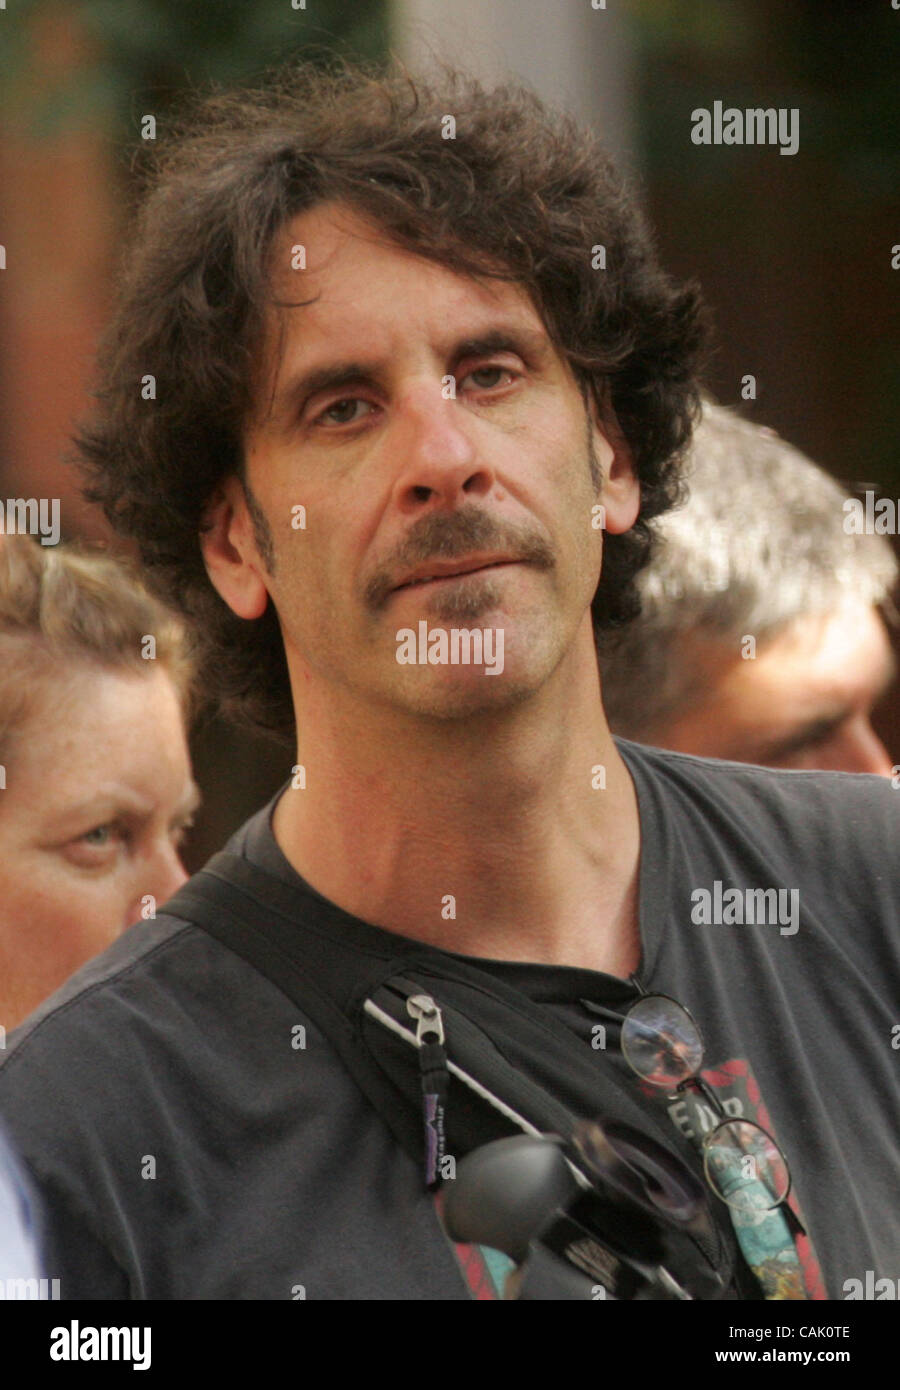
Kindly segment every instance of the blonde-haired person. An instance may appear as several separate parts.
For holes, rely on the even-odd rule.
[[[0,1025],[8,1033],[80,966],[107,947],[128,925],[148,918],[186,879],[178,844],[200,799],[192,775],[186,735],[193,668],[178,621],[145,591],[128,566],[104,554],[62,546],[46,548],[27,536],[6,536],[0,543],[0,1008]]]

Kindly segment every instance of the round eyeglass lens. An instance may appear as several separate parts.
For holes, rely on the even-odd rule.
[[[786,1160],[770,1135],[758,1125],[749,1121],[731,1121],[719,1125],[704,1141],[704,1165],[708,1181],[717,1195],[730,1206],[748,1216],[760,1216],[778,1206],[786,1197],[790,1188],[790,1176]]]
[[[699,1071],[703,1055],[703,1044],[697,1027],[685,1009],[675,1001],[660,995],[649,995],[636,1002],[628,1012],[622,1025],[621,1046],[623,1054],[634,1071],[653,1085],[674,1087]]]

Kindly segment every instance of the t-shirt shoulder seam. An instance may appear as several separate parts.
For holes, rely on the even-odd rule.
[[[637,749],[636,757],[652,762],[658,760],[664,762],[685,763],[701,769],[703,773],[713,776],[740,776],[755,780],[776,781],[787,784],[788,779],[808,779],[838,781],[851,779],[854,786],[862,781],[882,781],[875,776],[831,769],[799,769],[772,767],[755,763],[745,763],[734,760],[715,758],[649,745],[637,744],[632,740],[616,740],[630,745],[626,757],[630,754],[632,749]]]

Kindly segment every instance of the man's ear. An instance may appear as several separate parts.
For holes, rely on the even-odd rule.
[[[603,483],[600,495],[605,509],[605,529],[614,534],[626,532],[634,525],[640,510],[640,486],[635,473],[632,451],[619,425],[609,397],[608,387],[605,383],[601,392],[602,404],[598,400],[594,389],[588,389],[588,409],[597,457],[601,460]]]
[[[262,577],[264,570],[254,542],[253,529],[240,479],[231,474],[214,492],[203,514],[199,541],[209,579],[236,616],[247,619],[256,619],[264,613],[268,600],[268,591]]]

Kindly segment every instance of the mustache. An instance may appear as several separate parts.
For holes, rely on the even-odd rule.
[[[399,551],[390,561],[378,567],[364,585],[364,598],[370,608],[377,609],[383,605],[398,583],[402,574],[433,559],[452,560],[462,558],[476,551],[500,552],[544,570],[552,568],[555,563],[554,551],[546,539],[532,527],[505,521],[501,523],[480,508],[467,507],[448,515],[433,513],[423,518],[412,527]]]

